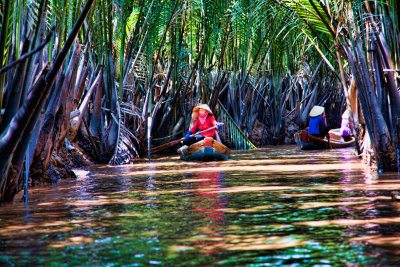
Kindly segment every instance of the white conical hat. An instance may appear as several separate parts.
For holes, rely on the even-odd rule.
[[[324,107],[320,106],[314,106],[311,111],[309,115],[311,116],[309,117],[315,117],[323,114],[325,110]]]

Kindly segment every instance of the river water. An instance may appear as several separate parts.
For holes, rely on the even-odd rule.
[[[379,174],[358,159],[351,148],[325,151],[300,151],[294,146],[279,146],[249,151],[235,151],[230,160],[222,162],[183,162],[176,157],[164,157],[125,166],[95,166],[86,171],[77,170],[78,178],[49,186],[30,188],[28,205],[18,200],[0,207],[0,266],[11,266],[262,266],[400,266],[400,202],[391,201],[391,192],[400,190],[400,181],[397,173]]]

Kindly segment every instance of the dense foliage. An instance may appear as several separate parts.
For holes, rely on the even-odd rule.
[[[70,1],[64,0],[12,1],[2,0],[1,7],[0,63],[1,67],[0,94],[1,115],[0,128],[0,187],[2,201],[9,199],[20,189],[23,166],[40,178],[54,162],[53,155],[71,141],[85,140],[90,154],[99,162],[124,161],[117,158],[123,145],[129,153],[127,162],[153,144],[174,138],[186,130],[190,121],[190,111],[197,102],[209,103],[218,115],[228,119],[232,124],[225,136],[227,143],[236,143],[230,137],[251,139],[255,124],[262,127],[260,145],[282,143],[289,115],[295,114],[295,120],[300,127],[304,126],[310,109],[314,104],[325,105],[331,124],[336,124],[347,103],[357,115],[353,118],[354,134],[361,135],[366,125],[379,168],[386,170],[397,170],[398,131],[398,119],[400,115],[400,97],[398,93],[399,37],[399,9],[397,1],[364,1],[268,0],[242,1],[124,0]],[[350,98],[352,88],[357,89],[360,106]]]

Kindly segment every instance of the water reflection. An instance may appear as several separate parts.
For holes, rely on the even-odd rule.
[[[231,160],[223,162],[182,162],[176,157],[154,159],[127,166],[95,166],[88,172],[81,172],[76,180],[46,187],[30,188],[29,205],[25,206],[22,201],[0,206],[0,265],[49,265],[94,266],[147,266],[151,265],[174,266],[246,265],[293,266],[395,266],[399,264],[398,255],[400,251],[400,202],[392,202],[389,195],[393,191],[400,191],[399,176],[392,173],[378,174],[361,163],[350,149],[305,152],[291,146],[247,151],[236,151]]]
[[[201,253],[208,254],[216,253],[222,250],[221,246],[223,245],[222,236],[224,235],[223,231],[224,219],[224,209],[228,203],[226,197],[222,194],[218,192],[219,188],[223,187],[223,175],[221,172],[208,171],[195,173],[192,175],[197,178],[198,182],[195,186],[194,209],[202,218],[202,224],[199,228],[199,233],[201,237],[195,244],[195,247],[200,249]]]

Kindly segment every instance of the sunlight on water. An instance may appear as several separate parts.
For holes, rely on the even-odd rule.
[[[31,188],[28,205],[18,201],[0,207],[0,265],[19,266],[51,265],[60,266],[149,266],[153,265],[170,266],[250,265],[258,266],[396,266],[400,264],[398,257],[400,253],[400,202],[391,201],[391,192],[400,190],[399,176],[395,173],[380,174],[362,163],[354,154],[352,149],[321,151],[299,151],[295,146],[284,146],[248,151],[236,151],[227,162],[184,162],[175,157],[162,157],[125,166],[94,166],[89,171],[76,170],[78,178],[55,185]]]

